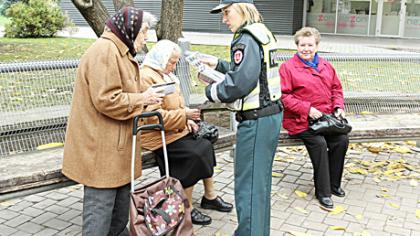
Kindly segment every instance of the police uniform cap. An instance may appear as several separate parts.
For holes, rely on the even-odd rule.
[[[225,8],[232,4],[237,3],[249,3],[253,4],[253,0],[220,0],[220,1],[219,5],[214,8],[210,11],[210,13],[215,14],[215,13],[219,13]]]

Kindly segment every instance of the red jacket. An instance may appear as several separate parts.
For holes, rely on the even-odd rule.
[[[281,99],[285,109],[284,111],[283,126],[288,131],[290,135],[298,134],[308,129],[308,117],[311,106],[324,113],[333,113],[335,108],[340,108],[344,109],[344,103],[342,87],[335,70],[329,62],[320,57],[318,67],[318,71],[306,65],[296,55],[282,64],[279,70],[281,81],[282,95]]]

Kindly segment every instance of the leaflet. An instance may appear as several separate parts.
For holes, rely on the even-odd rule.
[[[156,93],[163,93],[165,96],[171,94],[175,92],[176,88],[175,82],[170,82],[166,83],[156,84],[152,85],[152,87]]]
[[[197,69],[199,73],[198,75],[198,79],[208,83],[215,83],[220,82],[224,80],[225,76],[224,74],[212,69],[207,65],[201,62],[200,59],[202,58],[209,57],[209,58],[217,60],[215,57],[210,55],[204,54],[197,52],[186,52],[186,59],[189,64],[193,66]]]
[[[211,55],[199,53],[200,52],[187,52],[185,53],[186,57],[186,61],[191,65],[197,68],[198,72],[199,72],[198,77],[199,80],[209,83],[209,84],[214,83],[218,83],[224,80],[226,76],[222,73],[210,68],[209,66],[203,63],[202,63],[200,59],[206,58],[212,60],[217,60],[217,58]],[[242,109],[242,99],[239,99],[234,102],[230,103],[226,103],[226,107],[230,110],[234,111],[238,111]]]

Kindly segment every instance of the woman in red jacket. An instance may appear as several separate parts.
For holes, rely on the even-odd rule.
[[[305,146],[308,152],[313,166],[314,172],[315,194],[321,205],[327,208],[333,208],[333,202],[331,198],[331,194],[341,197],[345,197],[345,193],[341,187],[341,180],[346,152],[348,148],[349,141],[347,135],[334,135],[328,136],[324,135],[314,134],[308,129],[308,119],[317,119],[321,117],[323,113],[328,114],[335,113],[335,115],[345,117],[343,93],[341,84],[333,67],[329,62],[318,56],[317,52],[320,39],[320,35],[317,29],[309,27],[305,27],[296,32],[294,39],[297,46],[297,52],[294,57],[285,62],[281,65],[280,70],[282,93],[282,101],[285,109],[283,123],[283,127],[288,130],[289,135],[295,136],[303,140]]]

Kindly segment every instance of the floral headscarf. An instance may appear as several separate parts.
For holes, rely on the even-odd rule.
[[[140,30],[142,25],[143,15],[143,11],[132,7],[124,7],[106,21],[106,25],[129,49],[130,54],[134,57],[136,55],[136,51],[134,48],[134,42]]]

